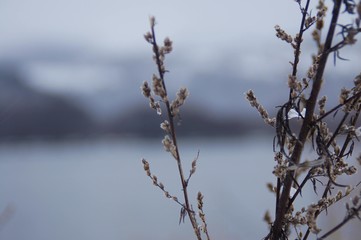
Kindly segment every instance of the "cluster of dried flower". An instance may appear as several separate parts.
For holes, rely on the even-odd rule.
[[[361,127],[356,127],[361,109],[361,73],[354,79],[354,87],[350,89],[342,88],[339,98],[339,104],[330,110],[326,109],[327,96],[318,97],[322,85],[327,56],[332,52],[340,59],[339,50],[344,46],[354,44],[356,40],[355,36],[360,32],[361,0],[357,5],[351,0],[340,2],[333,1],[334,7],[333,14],[340,9],[338,6],[342,4],[346,5],[346,13],[353,13],[356,8],[358,15],[352,24],[342,25],[334,19],[333,28],[337,25],[341,29],[339,33],[343,38],[339,43],[332,45],[331,38],[326,38],[325,42],[321,39],[327,8],[324,0],[318,0],[317,15],[311,15],[312,11],[308,11],[310,0],[304,2],[298,0],[302,15],[302,21],[299,32],[294,37],[277,25],[275,28],[277,37],[291,45],[294,50],[294,60],[292,64],[292,73],[288,77],[288,86],[290,90],[289,100],[280,107],[275,121],[269,124],[271,118],[263,107],[257,100],[251,89],[246,94],[246,98],[252,107],[256,108],[264,121],[276,129],[275,165],[273,173],[277,178],[277,186],[268,185],[268,189],[276,194],[276,218],[273,223],[268,211],[265,216],[265,220],[271,227],[270,234],[264,239],[282,239],[281,235],[285,236],[289,235],[289,225],[293,225],[300,240],[303,232],[296,229],[296,225],[305,225],[307,229],[304,240],[308,238],[309,232],[317,234],[322,230],[317,227],[317,218],[321,212],[351,192],[354,188],[336,182],[340,175],[354,175],[357,171],[356,166],[349,166],[348,159],[353,153],[355,142],[361,134]],[[301,52],[301,44],[303,40],[303,33],[314,25],[312,36],[317,46],[317,53],[312,56],[312,63],[302,80],[297,77],[297,70]],[[322,197],[317,204],[312,204],[298,211],[293,208],[293,204],[301,194],[302,189],[307,182],[311,182],[315,192],[321,187],[323,192]],[[308,142],[317,155],[313,160],[302,159],[302,152]],[[342,115],[336,128],[331,130],[327,123],[330,117],[334,123],[336,115]],[[301,122],[300,130],[291,128],[289,121],[294,118]],[[344,195],[340,190],[334,197],[330,196],[335,188],[347,189]],[[291,186],[297,186],[296,193],[291,195],[290,190]],[[361,162],[361,155],[356,159]],[[313,110],[317,104],[317,111]],[[298,182],[302,175],[302,181]]]
[[[270,118],[268,113],[264,107],[259,103],[252,90],[250,90],[246,92],[246,98],[249,102],[252,107],[256,108],[259,113],[264,121],[269,125],[273,127],[275,126],[276,120],[275,118]]]
[[[286,159],[284,159],[283,154],[280,152],[276,152],[275,155],[274,159],[277,163],[274,168],[273,172],[272,172],[275,176],[283,181],[285,178],[288,171],[289,163],[290,162]]]
[[[202,225],[200,227],[201,231],[203,231],[206,235],[209,240],[210,238],[210,237],[208,233],[207,225],[204,211],[203,210],[203,197],[204,197],[201,192],[198,192],[197,198],[198,204],[198,214],[202,222]]]
[[[188,88],[180,88],[176,95],[176,98],[170,103],[164,80],[164,76],[167,71],[164,63],[166,54],[169,54],[173,49],[172,42],[167,36],[164,40],[163,45],[159,47],[156,40],[154,28],[155,26],[155,18],[151,16],[150,20],[151,32],[147,32],[144,36],[145,40],[152,45],[153,53],[153,59],[155,62],[158,70],[158,74],[153,74],[152,79],[152,88],[150,88],[147,81],[143,82],[141,89],[144,96],[149,99],[149,103],[151,108],[156,110],[159,116],[162,112],[161,107],[161,103],[163,103],[167,114],[167,119],[163,120],[160,127],[165,133],[162,143],[165,151],[170,152],[173,158],[176,160],[181,181],[184,199],[184,203],[181,203],[177,197],[166,191],[163,183],[159,182],[157,177],[151,174],[149,163],[144,159],[142,159],[143,167],[146,173],[150,178],[155,186],[161,189],[167,198],[171,199],[181,205],[180,218],[180,223],[188,215],[195,234],[198,240],[202,240],[202,232],[206,235],[207,239],[211,239],[208,234],[207,225],[205,219],[205,215],[203,211],[203,195],[199,192],[198,197],[199,217],[202,222],[202,226],[198,226],[196,215],[192,208],[188,198],[188,192],[187,188],[189,180],[196,170],[196,164],[198,156],[193,160],[188,179],[185,179],[181,160],[178,149],[174,119],[179,114],[180,108],[184,103],[189,94]],[[158,101],[155,100],[155,96],[159,97]]]
[[[162,139],[162,143],[164,147],[164,148],[166,151],[171,153],[175,160],[176,159],[177,161],[178,157],[177,148],[174,143],[172,139],[168,136],[170,135],[165,135],[163,141]]]
[[[187,88],[182,88],[177,92],[176,97],[176,98],[171,104],[171,112],[173,116],[175,116],[179,113],[179,109],[184,103],[186,99],[189,95],[189,92]]]
[[[177,203],[183,207],[185,206],[180,202],[179,202],[177,197],[172,195],[167,191],[166,192],[165,187],[163,183],[158,181],[158,179],[156,175],[152,175],[151,171],[150,170],[150,166],[148,162],[143,157],[142,161],[144,170],[149,178],[152,180],[153,184],[162,190],[166,198],[172,199],[173,200]]]
[[[275,28],[276,32],[276,36],[282,40],[287,42],[288,43],[292,43],[293,39],[291,35],[287,34],[279,25],[276,25]]]

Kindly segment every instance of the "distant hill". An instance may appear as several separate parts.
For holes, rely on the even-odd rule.
[[[33,137],[50,138],[59,138],[72,135],[86,135],[90,133],[93,124],[86,112],[61,96],[56,96],[41,92],[31,88],[22,81],[16,66],[12,65],[0,66],[0,139],[21,139]]]

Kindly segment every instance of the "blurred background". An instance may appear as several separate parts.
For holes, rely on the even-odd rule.
[[[63,239],[188,239],[192,238],[192,230],[187,222],[178,226],[180,207],[165,198],[159,190],[154,188],[142,169],[141,158],[145,157],[151,164],[151,169],[172,193],[178,197],[182,194],[174,162],[161,145],[162,133],[158,126],[163,119],[149,108],[147,100],[141,95],[140,86],[143,81],[149,81],[156,69],[152,60],[151,46],[145,42],[143,34],[149,31],[149,16],[155,15],[157,21],[156,30],[159,43],[168,36],[173,40],[174,50],[166,59],[168,91],[173,97],[179,87],[187,87],[191,94],[182,108],[179,122],[180,150],[187,168],[200,150],[199,169],[192,179],[190,189],[195,203],[196,193],[200,190],[205,194],[205,208],[211,234],[217,239],[259,239],[267,235],[267,225],[262,223],[263,213],[274,206],[274,196],[266,191],[265,183],[274,181],[271,172],[273,168],[273,129],[267,127],[245,100],[244,93],[251,88],[272,116],[288,96],[287,77],[291,70],[293,48],[275,37],[274,25],[278,24],[293,36],[298,30],[301,16],[299,6],[291,0],[267,1],[200,1],[94,0],[5,0],[0,2],[0,197],[0,239],[58,240]],[[352,85],[352,81],[360,70],[361,44],[342,49],[341,56],[351,61],[330,61],[322,94],[329,95],[328,107],[337,102],[340,87]],[[301,78],[307,72],[315,46],[308,32],[306,36],[299,72]],[[345,233],[361,233],[351,224],[346,230],[335,235],[335,239],[341,239]],[[337,214],[325,223],[325,229],[341,220]],[[315,196],[311,195],[305,200],[312,200]],[[343,16],[346,24],[351,20]]]

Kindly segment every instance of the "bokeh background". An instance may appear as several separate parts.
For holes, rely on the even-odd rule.
[[[147,101],[141,94],[140,85],[145,80],[149,80],[156,69],[152,61],[151,46],[144,41],[143,34],[149,31],[149,15],[157,18],[156,32],[159,42],[168,35],[173,41],[174,51],[166,58],[168,91],[174,96],[178,88],[186,86],[190,92],[190,96],[182,110],[179,124],[180,150],[187,168],[200,150],[197,174],[191,179],[190,188],[195,205],[196,192],[201,190],[205,196],[205,210],[211,234],[217,239],[260,239],[267,234],[267,226],[262,220],[266,209],[273,209],[274,197],[266,189],[266,183],[274,181],[271,173],[273,168],[273,129],[268,128],[244,99],[244,93],[251,88],[272,115],[287,98],[287,77],[290,72],[294,49],[275,37],[274,25],[278,24],[293,36],[298,30],[301,16],[299,6],[291,0],[267,1],[221,1],[103,0],[5,0],[0,2],[0,197],[0,238],[17,240],[68,239],[191,239],[193,234],[188,223],[178,225],[180,207],[164,197],[158,189],[154,188],[142,169],[141,158],[145,157],[151,164],[151,169],[174,195],[182,196],[174,162],[161,145],[162,133],[159,127],[162,118],[149,108]],[[329,61],[323,93],[329,96],[329,106],[337,102],[339,89],[344,86],[352,86],[352,80],[360,71],[361,44],[342,49],[341,56],[350,61]],[[306,33],[299,73],[302,77],[308,69],[315,46]],[[356,221],[332,239],[358,239],[360,231]],[[344,217],[343,203],[339,203],[340,211],[323,223],[326,230]],[[303,197],[309,202],[316,198],[311,192]],[[351,20],[342,15],[345,24]],[[314,4],[311,13],[317,13]]]

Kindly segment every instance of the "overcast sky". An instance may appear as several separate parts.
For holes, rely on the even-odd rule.
[[[293,35],[297,32],[301,16],[299,8],[294,0],[276,0],[243,1],[235,0],[223,1],[195,0],[172,1],[166,0],[58,0],[2,0],[0,4],[0,59],[10,58],[34,51],[51,50],[62,52],[80,52],[84,55],[105,57],[150,56],[150,48],[144,40],[143,35],[149,28],[148,18],[152,15],[156,16],[158,40],[168,35],[174,42],[173,62],[183,60],[182,67],[189,69],[196,66],[202,70],[212,69],[219,64],[220,59],[236,69],[242,69],[242,76],[246,79],[254,75],[256,69],[261,69],[265,72],[279,72],[292,58],[293,49],[275,37],[274,25],[278,24]],[[102,66],[82,66],[76,72],[73,66],[56,65],[47,63],[35,63],[28,67],[29,72],[36,73],[34,78],[41,84],[47,84],[58,88],[69,86],[67,79],[73,82],[74,77],[78,78],[78,86],[83,90],[89,89],[93,86],[98,88],[105,84],[112,85],[112,75],[115,69]],[[354,48],[345,49],[345,58],[349,57],[346,51],[353,53],[360,49],[360,44]],[[358,67],[358,61],[350,61],[347,66]],[[311,60],[308,53],[306,60]],[[317,13],[313,5],[313,13]],[[71,88],[76,89],[75,83]],[[86,87],[84,81],[89,83]],[[49,80],[52,74],[54,78]]]
[[[165,34],[171,36],[179,45],[210,46],[220,47],[242,41],[250,42],[258,38],[273,34],[273,28],[276,23],[286,27],[294,27],[298,24],[292,24],[293,20],[298,20],[298,6],[291,0],[285,0],[271,1],[267,0],[253,1],[222,1],[218,0],[214,1],[202,0],[192,1],[188,0],[178,1],[156,0],[134,0],[130,1],[120,0],[64,0],[60,1],[54,0],[5,0],[0,2],[0,33],[1,39],[0,44],[1,50],[15,46],[48,42],[52,42],[74,44],[110,52],[135,51],[144,48],[142,34],[148,30],[148,16],[155,15],[159,24],[159,35]]]

